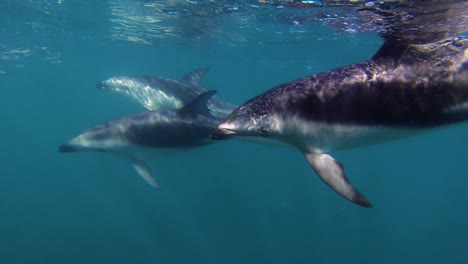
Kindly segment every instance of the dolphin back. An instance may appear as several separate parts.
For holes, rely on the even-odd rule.
[[[182,77],[180,80],[176,80],[153,76],[119,76],[110,78],[97,84],[97,88],[104,90],[108,90],[123,94],[135,100],[148,110],[172,110],[179,109],[193,100],[199,95],[208,91],[200,85],[202,79],[209,71],[209,67],[202,67],[191,72]],[[208,101],[207,105],[212,115],[219,118],[223,118],[230,114],[237,106],[222,99],[216,96],[212,96]]]

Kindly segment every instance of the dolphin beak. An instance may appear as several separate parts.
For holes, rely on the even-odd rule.
[[[63,144],[58,147],[58,151],[62,153],[75,152],[76,152],[80,150],[80,148],[71,144]]]
[[[218,140],[222,140],[230,138],[238,134],[234,131],[229,129],[218,127],[211,135],[211,139]]]
[[[96,84],[96,88],[101,89],[105,89],[107,86],[104,82],[100,82]]]

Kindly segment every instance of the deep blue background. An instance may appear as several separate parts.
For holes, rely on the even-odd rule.
[[[115,75],[130,74],[149,74],[177,78],[200,66],[211,66],[211,71],[202,82],[207,89],[217,89],[219,95],[237,104],[275,85],[324,70],[368,59],[382,44],[376,34],[348,34],[323,31],[324,38],[309,36],[307,41],[276,42],[260,45],[256,35],[247,35],[248,42],[242,45],[226,45],[217,39],[199,40],[191,45],[180,45],[180,40],[165,39],[158,47],[109,39],[106,5],[102,3],[93,7],[69,4],[64,14],[42,17],[36,9],[2,0],[0,43],[4,50],[29,49],[30,55],[15,59],[0,59],[0,111],[0,136],[2,140],[0,156],[0,263],[327,263],[464,263],[468,256],[468,158],[466,154],[468,125],[464,124],[391,143],[333,153],[345,166],[352,181],[373,203],[373,209],[361,208],[344,200],[321,182],[299,152],[293,149],[262,145],[238,141],[227,141],[174,156],[156,157],[151,166],[163,190],[155,190],[138,177],[130,163],[103,154],[85,153],[65,155],[57,152],[57,146],[83,130],[106,120],[143,110],[140,106],[124,97],[95,89],[96,82]],[[38,28],[26,23],[41,21],[47,28]],[[56,2],[47,1],[52,7]]]

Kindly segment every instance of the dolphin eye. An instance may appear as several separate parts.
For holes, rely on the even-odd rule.
[[[259,135],[262,136],[268,136],[270,133],[270,129],[269,129],[266,127],[260,127],[258,130]]]

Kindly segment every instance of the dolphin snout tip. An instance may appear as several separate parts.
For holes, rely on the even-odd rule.
[[[63,144],[58,147],[58,152],[62,153],[66,153],[79,151],[79,148],[73,145],[69,144]]]
[[[96,88],[99,89],[104,89],[108,86],[104,83],[106,82],[99,82],[96,84]]]

